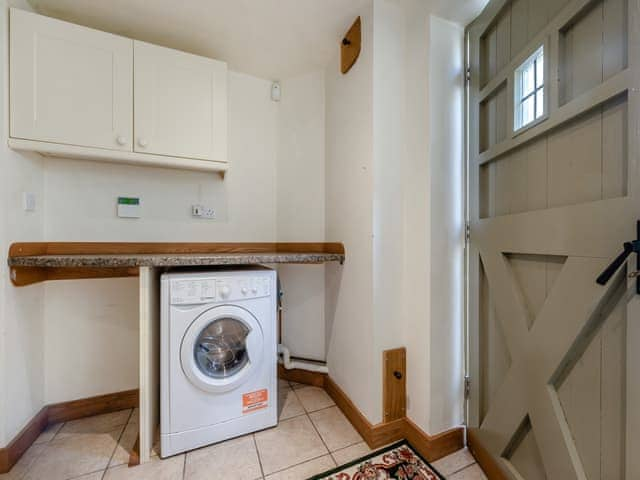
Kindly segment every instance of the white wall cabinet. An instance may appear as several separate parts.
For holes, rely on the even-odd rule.
[[[208,160],[222,160],[227,158],[227,70],[226,63],[134,40],[135,141],[133,150],[140,152]]]
[[[131,40],[16,9],[10,9],[10,101],[11,137],[57,143],[116,150],[132,150],[133,123],[132,109],[133,101],[133,48]]]
[[[225,171],[227,167],[227,67],[225,63],[91,29],[17,9],[10,9],[10,145],[13,149],[38,151],[44,155],[211,171]]]

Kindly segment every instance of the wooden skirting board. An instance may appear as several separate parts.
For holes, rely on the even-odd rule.
[[[89,398],[53,404],[43,407],[33,418],[15,437],[5,448],[0,448],[0,474],[8,472],[35,441],[48,425],[121,410],[138,407],[139,401],[138,389],[97,396]]]
[[[300,370],[286,370],[280,366],[279,375],[281,379],[323,387],[336,404],[363,438],[370,448],[378,448],[399,440],[405,439],[425,458],[430,461],[434,461],[457,451],[464,447],[464,429],[460,427],[432,436],[420,429],[415,423],[405,416],[391,421],[374,425],[364,416],[341,388],[328,375]]]
[[[327,374],[311,372],[306,370],[296,369],[287,370],[280,364],[278,364],[278,374],[279,378],[290,381],[303,384],[324,388],[326,384]]]

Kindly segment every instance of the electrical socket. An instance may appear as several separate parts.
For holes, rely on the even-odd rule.
[[[215,219],[216,217],[215,210],[212,208],[207,208],[205,207],[203,211],[202,218],[209,219]]]
[[[214,209],[203,205],[192,205],[192,216],[194,217],[206,219],[216,219],[216,214]]]

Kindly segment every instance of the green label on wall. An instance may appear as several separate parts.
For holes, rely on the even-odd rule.
[[[118,205],[139,205],[140,203],[140,199],[135,197],[118,197]]]

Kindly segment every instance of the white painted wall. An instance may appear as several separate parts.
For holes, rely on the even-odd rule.
[[[374,0],[373,79],[373,174],[374,181],[373,202],[373,259],[374,317],[375,349],[378,353],[374,358],[374,371],[382,372],[382,351],[405,346],[406,326],[402,316],[402,300],[404,287],[403,264],[404,246],[403,242],[404,204],[403,186],[406,157],[406,85],[405,52],[406,42],[405,13],[403,4],[393,0]],[[376,382],[375,398],[382,398],[382,382]]]
[[[462,28],[431,15],[434,5],[422,1],[372,0],[372,12],[363,12],[363,54],[352,71],[341,77],[334,63],[327,71],[327,240],[342,238],[347,247],[347,261],[340,277],[335,267],[327,267],[327,314],[333,323],[329,353],[330,373],[372,423],[381,421],[382,351],[403,345],[407,347],[408,416],[430,434],[462,424],[462,197]]]
[[[0,410],[0,445],[3,445],[35,415],[43,405],[43,334],[42,315],[44,292],[42,285],[24,289],[15,289],[9,280],[9,274],[6,262],[2,261],[0,267]],[[6,113],[3,115],[0,150],[0,250],[7,253],[9,244],[15,241],[37,241],[43,238],[43,212],[23,212],[22,207],[22,195],[24,191],[34,192],[41,201],[43,188],[42,160],[36,155],[19,155],[8,149],[6,139],[8,132],[8,118]],[[6,112],[8,75],[6,67],[8,54],[8,6],[29,7],[23,2],[2,0],[0,4],[0,38],[2,42],[2,59],[0,81],[0,88],[3,93],[1,111]]]
[[[373,103],[382,107],[374,113],[374,124],[385,125],[374,137],[374,158],[379,154],[388,161],[381,169],[380,184],[375,193],[376,215],[386,220],[388,241],[373,258],[380,268],[378,279],[385,286],[375,298],[388,296],[389,304],[376,309],[395,313],[393,323],[380,318],[378,329],[381,337],[378,349],[392,348],[396,342],[407,347],[408,414],[426,433],[435,434],[463,423],[463,336],[463,225],[462,192],[463,138],[462,128],[463,70],[462,27],[430,14],[434,10],[429,3],[416,1],[377,0],[375,14],[383,16],[376,21],[375,39],[384,45],[384,49],[374,54],[380,68],[374,67],[374,85],[378,84],[381,90]],[[389,251],[397,258],[395,266],[388,263]],[[389,100],[388,91],[393,91],[397,104]],[[384,142],[377,140],[384,135]]]
[[[463,29],[459,25],[432,15],[434,8],[427,2],[409,0],[399,3],[387,0],[395,11],[386,14],[397,28],[396,39],[404,37],[403,55],[390,56],[389,67],[404,73],[404,83],[406,103],[405,113],[400,122],[403,131],[397,135],[405,150],[397,149],[397,156],[404,154],[401,188],[403,222],[397,236],[403,268],[397,281],[402,287],[402,320],[395,327],[404,330],[403,340],[407,348],[408,415],[425,431],[434,434],[463,423],[463,246],[463,100]],[[402,6],[404,18],[400,20],[398,4]]]
[[[463,377],[464,373],[463,338],[464,237],[463,176],[463,115],[464,79],[463,46],[464,30],[458,25],[431,15],[430,19],[429,66],[429,139],[431,240],[430,305],[431,333],[430,368],[430,420],[427,427],[429,432],[439,432],[463,422]]]
[[[47,282],[45,288],[44,331],[45,384],[45,404],[138,388],[138,309],[138,278]]]
[[[407,112],[405,124],[406,158],[403,175],[404,213],[403,233],[404,253],[403,257],[404,273],[402,304],[402,311],[406,333],[407,363],[407,392],[409,399],[407,406],[407,415],[427,432],[434,433],[429,427],[430,411],[429,394],[431,390],[430,359],[431,346],[430,335],[430,312],[431,292],[430,273],[431,211],[429,186],[430,182],[429,146],[431,139],[429,132],[429,106],[428,102],[429,68],[429,12],[421,0],[406,4],[406,47],[405,56]]]
[[[281,81],[282,99],[279,105],[277,172],[277,240],[284,242],[322,242],[325,237],[325,96],[324,70],[306,74]],[[320,265],[287,265],[278,267],[280,281],[284,292],[283,303],[283,343],[288,346],[293,356],[324,361],[326,357],[324,300],[325,269]]]
[[[380,373],[373,369],[378,353],[374,348],[373,299],[373,187],[373,4],[369,3],[359,13],[362,18],[362,49],[359,59],[347,75],[341,75],[337,54],[325,70],[326,92],[326,241],[342,241],[345,245],[347,258],[344,267],[330,265],[326,267],[326,315],[329,332],[328,363],[330,374],[370,421],[377,422],[381,420],[380,399],[376,394],[380,386]],[[345,32],[350,25],[344,25]]]

